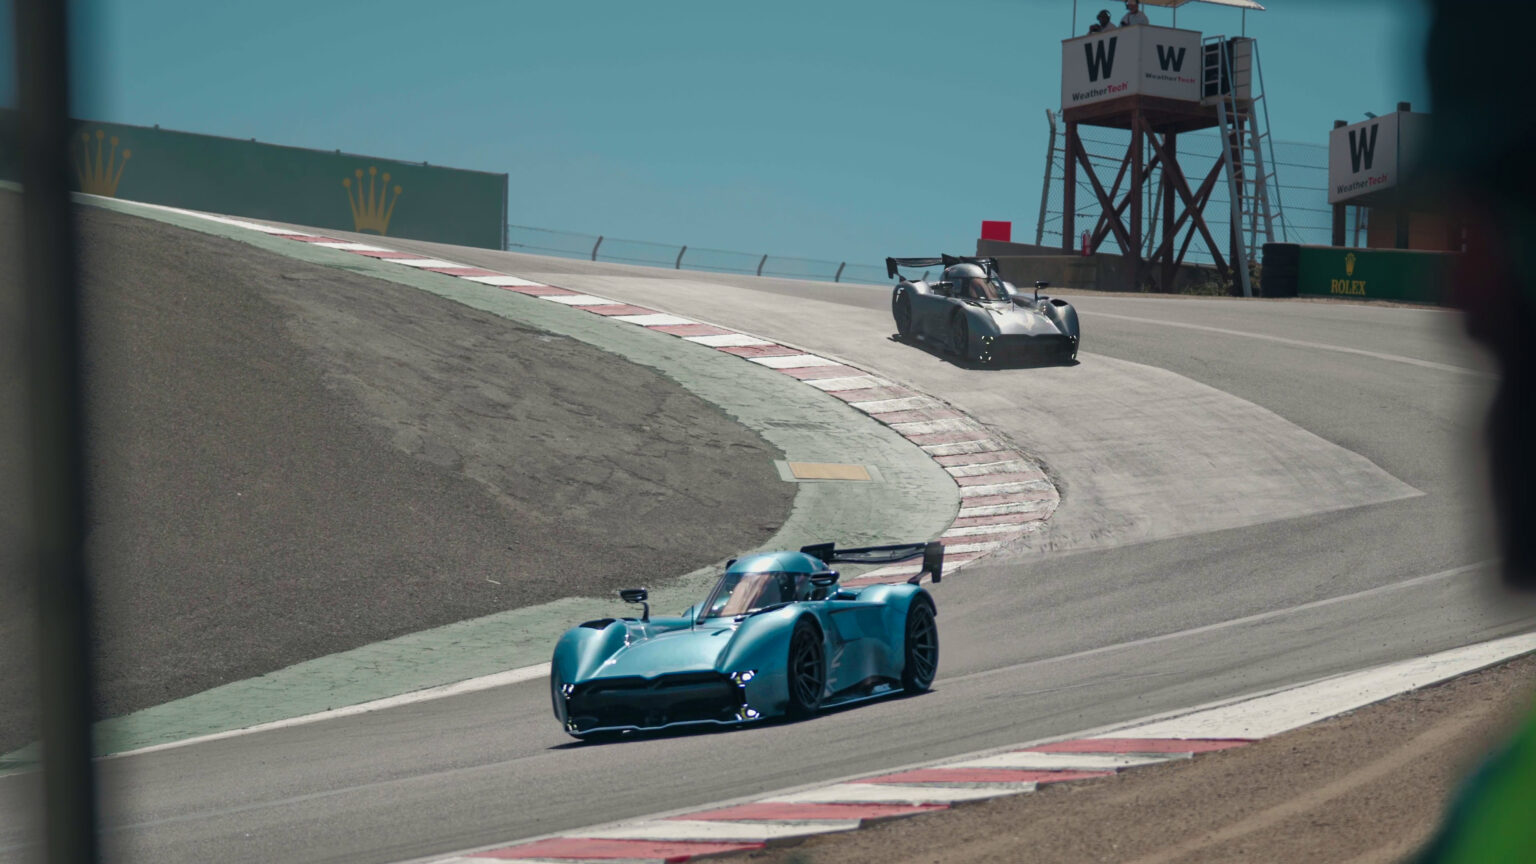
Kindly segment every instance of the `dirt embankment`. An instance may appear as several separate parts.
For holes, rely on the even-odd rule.
[[[779,480],[772,461],[779,454],[756,434],[659,374],[578,342],[539,331],[410,288],[294,261],[231,241],[91,208],[81,208],[93,503],[89,545],[96,584],[102,716],[117,715],[372,641],[559,597],[596,594],[688,571],[767,539],[788,514],[794,487]],[[0,752],[28,741],[30,634],[22,622],[26,587],[13,579],[1,589],[0,683]],[[15,258],[18,209],[16,195],[0,192],[0,261]]]

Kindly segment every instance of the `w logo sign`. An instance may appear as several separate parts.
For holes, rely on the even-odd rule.
[[[1363,166],[1364,170],[1371,170],[1374,159],[1374,155],[1380,123],[1373,124],[1367,129],[1350,130],[1348,134],[1352,172],[1357,173],[1361,171]]]
[[[1176,49],[1172,46],[1167,46],[1159,44],[1156,48],[1161,69],[1165,72],[1171,70],[1175,72],[1181,71],[1186,52],[1184,46]]]
[[[1106,40],[1101,39],[1084,45],[1090,81],[1095,82],[1102,77],[1107,78],[1112,75],[1112,71],[1115,55],[1118,37],[1108,37],[1106,50]]]

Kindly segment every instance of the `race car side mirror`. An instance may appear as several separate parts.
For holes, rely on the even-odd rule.
[[[650,613],[647,601],[648,597],[648,591],[644,588],[637,588],[635,589],[621,589],[619,592],[622,600],[627,603],[637,603],[641,604],[643,608],[642,621],[648,622]]]

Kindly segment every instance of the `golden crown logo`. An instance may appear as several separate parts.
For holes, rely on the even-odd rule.
[[[1345,260],[1346,275],[1352,277],[1354,272],[1356,261],[1356,257],[1354,253],[1347,253]]]
[[[122,150],[120,163],[117,159],[119,140],[115,135],[108,140],[104,131],[99,129],[95,131],[94,153],[90,132],[81,132],[81,146],[73,162],[81,192],[108,197],[114,197],[131,152],[128,148]],[[106,148],[106,142],[110,141],[110,152]]]
[[[402,186],[394,185],[391,197],[389,185],[392,176],[386,171],[380,178],[377,166],[370,166],[367,171],[368,176],[366,193],[364,189],[363,171],[360,167],[354,173],[356,183],[354,188],[353,178],[344,178],[341,183],[346,187],[356,232],[372,232],[382,235],[386,234],[393,210],[402,191]]]

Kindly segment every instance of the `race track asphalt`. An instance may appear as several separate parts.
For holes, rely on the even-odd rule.
[[[887,289],[647,270],[390,240],[389,244],[720,323],[850,360],[949,400],[1040,458],[1062,485],[1063,499],[1051,526],[937,587],[943,655],[934,692],[838,712],[801,723],[587,746],[570,743],[553,721],[543,680],[370,714],[106,761],[108,845],[127,861],[399,861],[742,796],[1103,725],[1531,629],[1536,613],[1492,594],[1478,449],[1482,409],[1493,385],[1486,359],[1459,336],[1456,316],[1445,311],[1322,303],[1077,295],[1085,334],[1081,364],[1064,368],[973,371],[891,339]],[[26,777],[0,777],[0,809],[28,793]],[[0,832],[0,860],[14,837]]]

